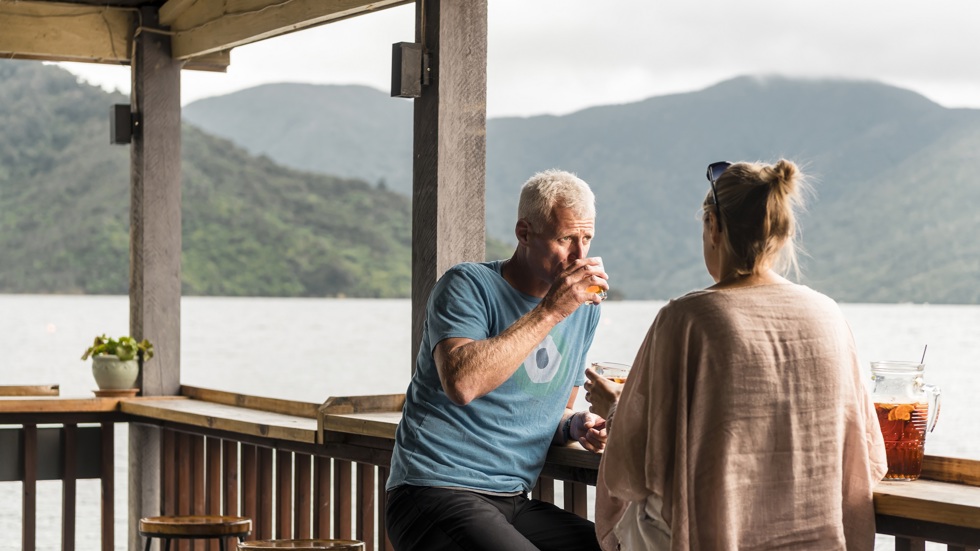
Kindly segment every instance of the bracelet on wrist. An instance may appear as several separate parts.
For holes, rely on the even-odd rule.
[[[575,414],[574,412],[565,420],[562,426],[562,433],[565,443],[572,442],[571,433],[571,426],[572,420]]]

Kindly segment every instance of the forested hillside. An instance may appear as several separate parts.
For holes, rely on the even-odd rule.
[[[254,157],[235,145],[185,124],[183,134],[183,291],[191,295],[405,297],[410,291],[410,207],[408,198],[355,179],[344,179],[285,168],[266,157]],[[108,113],[110,104],[129,102],[125,97],[75,82],[74,76],[57,67],[22,61],[0,61],[0,292],[124,294],[128,292],[129,148],[108,144]]]
[[[637,103],[592,108],[564,116],[494,119],[487,122],[487,214],[489,234],[511,243],[519,186],[535,171],[554,166],[574,171],[590,182],[598,197],[597,235],[592,252],[604,258],[615,291],[626,298],[668,298],[710,283],[701,262],[700,225],[693,217],[707,189],[703,168],[714,160],[796,160],[811,177],[814,193],[803,219],[804,282],[845,302],[891,302],[980,303],[980,218],[968,206],[980,203],[980,110],[943,108],[912,92],[873,82],[800,80],[743,77],[692,93],[651,98]],[[410,281],[410,151],[403,142],[410,133],[410,103],[364,87],[271,85],[187,106],[185,116],[208,133],[187,125],[183,134],[183,270],[185,294],[300,296],[408,296]],[[23,61],[0,61],[0,292],[125,293],[127,288],[129,193],[128,148],[108,145],[108,106],[129,100],[80,83],[61,68]],[[345,178],[302,171],[313,159],[319,159]],[[511,250],[495,242],[487,256],[500,259]]]
[[[628,298],[667,298],[710,283],[701,262],[700,225],[693,217],[708,187],[704,175],[706,164],[718,160],[775,160],[782,156],[797,161],[810,175],[815,194],[803,219],[804,282],[847,302],[915,302],[980,303],[980,218],[967,205],[980,203],[980,110],[946,109],[913,92],[874,82],[741,77],[695,92],[653,98],[635,103],[595,107],[563,116],[490,119],[487,131],[487,221],[490,234],[511,242],[519,187],[535,171],[554,166],[574,171],[590,182],[598,198],[598,223],[594,252],[603,256],[614,286]],[[269,154],[321,142],[327,150],[347,144],[370,144],[340,160],[331,158],[331,165],[354,171],[368,157],[390,156],[378,161],[371,180],[386,180],[399,190],[411,169],[410,160],[380,137],[406,136],[411,123],[404,101],[361,87],[269,85],[201,102],[214,115],[205,121],[194,103],[185,110],[186,117],[255,151]],[[257,96],[264,98],[250,110],[251,125],[284,128],[296,111],[307,112],[312,123],[266,140],[266,133],[236,130],[232,113],[240,112],[243,100]],[[357,136],[334,132],[340,128],[369,128]],[[376,106],[376,112],[357,108],[365,104]],[[300,166],[313,169],[309,155]],[[284,164],[298,161],[276,156]]]

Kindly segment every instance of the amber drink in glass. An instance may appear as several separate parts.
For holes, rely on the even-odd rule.
[[[592,363],[592,367],[598,375],[617,383],[622,384],[626,382],[631,366],[627,364],[612,362],[601,361]]]
[[[607,298],[607,291],[601,287],[597,285],[593,285],[587,288],[588,293],[594,293],[599,294],[600,298],[604,300]],[[599,262],[597,268],[604,272],[605,271],[601,257],[594,257],[593,259]]]

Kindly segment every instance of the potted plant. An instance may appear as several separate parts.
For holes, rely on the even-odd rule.
[[[153,357],[153,346],[147,339],[140,342],[129,336],[124,336],[117,339],[108,337],[104,334],[96,337],[92,345],[86,349],[81,359],[86,360],[91,356],[93,375],[100,390],[128,390],[133,388],[138,377],[140,365]]]

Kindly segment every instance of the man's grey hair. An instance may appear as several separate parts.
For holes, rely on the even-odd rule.
[[[525,220],[538,230],[552,221],[552,213],[555,208],[569,208],[578,218],[595,218],[595,197],[588,184],[573,173],[556,169],[549,169],[533,175],[522,187],[518,208],[518,218]]]

